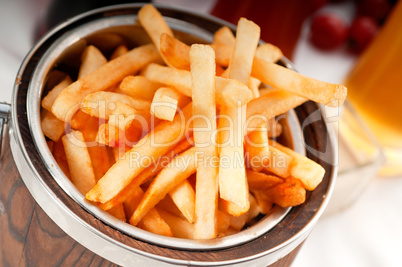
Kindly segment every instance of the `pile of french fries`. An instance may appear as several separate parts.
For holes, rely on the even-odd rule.
[[[314,190],[322,180],[325,170],[315,162],[274,141],[281,133],[281,124],[274,118],[310,99],[332,107],[342,105],[347,93],[344,86],[316,81],[274,63],[282,57],[281,50],[270,44],[259,44],[260,27],[245,18],[240,18],[235,37],[228,27],[223,27],[215,33],[213,43],[188,45],[178,40],[161,15],[152,5],[146,5],[138,12],[139,21],[153,42],[130,50],[123,42],[117,47],[108,60],[96,46],[88,45],[82,54],[82,63],[75,81],[67,75],[60,83],[49,91],[42,101],[42,129],[56,161],[65,174],[87,199],[117,218],[145,230],[161,235],[192,239],[209,239],[234,234],[251,225],[260,214],[269,214],[275,204],[281,207],[297,206],[305,202],[307,190]]]

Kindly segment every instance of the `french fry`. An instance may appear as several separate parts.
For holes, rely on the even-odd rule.
[[[190,60],[189,56],[190,50],[190,46],[189,46],[177,39],[165,33],[162,33],[161,38],[161,52],[167,62],[169,62],[169,65],[177,69],[186,70],[190,71]],[[218,53],[226,53],[220,57],[228,62],[226,64],[224,63],[220,65],[224,66],[229,65],[231,53],[226,59],[225,57],[228,50],[230,54],[233,50],[233,47],[229,47],[217,45],[217,50],[223,50]],[[224,71],[224,70],[221,66],[217,64],[216,67],[216,76],[220,76]],[[216,58],[217,63],[220,63],[218,58]],[[215,49],[214,45],[210,46]]]
[[[237,230],[231,227],[229,227],[226,232],[225,232],[220,236],[227,236],[236,234],[240,232],[240,230]]]
[[[230,64],[233,52],[233,46],[221,45],[213,44],[210,46],[214,49],[216,57],[216,63],[224,67],[228,67]]]
[[[220,209],[226,212],[232,216],[237,217],[242,215],[245,214],[244,208],[240,207],[237,205],[233,203],[220,198],[219,201],[219,205]]]
[[[251,222],[254,219],[260,214],[260,209],[258,205],[258,203],[254,196],[251,194],[249,194],[250,208],[248,212],[248,214],[247,223]]]
[[[163,17],[156,8],[149,4],[147,4],[140,9],[138,13],[138,17],[141,24],[152,40],[157,50],[161,55],[167,65],[170,63],[166,60],[161,52],[160,42],[162,33],[164,33],[170,36],[175,37],[172,31],[166,22]]]
[[[220,234],[226,232],[227,230],[231,225],[231,216],[225,212],[220,210],[218,210],[217,215],[217,232]]]
[[[142,164],[134,159],[148,158],[148,160],[157,158],[163,155],[178,143],[184,139],[186,131],[185,126],[192,113],[192,105],[188,104],[180,114],[176,114],[175,119],[171,122],[161,122],[147,135],[140,140],[132,149],[128,151],[123,159],[119,161],[110,168],[103,178],[101,178],[95,186],[86,196],[87,199],[92,201],[104,203],[110,200],[117,195],[142,171],[146,168],[146,162]]]
[[[103,91],[87,95],[83,100],[81,104],[81,110],[88,114],[102,119],[109,120],[108,124],[118,127],[124,131],[136,118],[137,110],[149,110],[150,104],[148,101],[136,99],[130,97],[126,95],[110,92],[103,92]]]
[[[250,78],[250,74],[252,69],[254,55],[257,48],[258,43],[260,34],[260,30],[259,26],[252,22],[244,18],[240,18],[236,35],[236,40],[232,57],[230,67],[229,77],[237,80],[244,84],[248,84]]]
[[[135,48],[124,55],[110,61],[95,71],[89,74],[83,78],[78,80],[67,87],[58,95],[52,107],[52,111],[57,118],[64,121],[70,119],[68,114],[73,112],[73,109],[81,102],[83,98],[89,94],[100,91],[105,90],[121,81],[127,75],[133,74],[151,62],[160,62],[160,57],[156,49],[152,44],[145,45]]]
[[[72,81],[70,77],[68,76],[66,76],[63,80],[49,91],[47,95],[43,98],[41,103],[43,108],[50,112],[53,104],[55,100],[61,91],[72,83]]]
[[[257,57],[265,60],[268,62],[273,62],[273,63],[279,60],[283,55],[280,49],[273,45],[268,43],[266,43],[259,46],[258,47],[255,53],[255,57]],[[224,67],[228,67],[230,65],[232,53],[233,53],[233,47],[234,45],[229,46],[227,45],[212,44],[211,47],[212,46],[216,54],[216,62],[220,65]]]
[[[119,35],[114,33],[103,33],[92,35],[86,38],[87,43],[93,44],[95,46],[102,51],[110,52],[120,45],[124,44],[125,42],[123,38]]]
[[[133,147],[141,138],[147,134],[149,130],[145,131],[141,124],[144,122],[137,121],[137,118],[142,115],[141,113],[135,117],[135,119],[128,128],[126,128],[125,132],[120,130],[119,141],[119,145],[124,144],[129,147]],[[144,123],[150,124],[148,120]]]
[[[235,38],[232,31],[226,26],[224,26],[214,33],[214,37],[213,44],[219,45],[232,46],[232,48],[235,44]]]
[[[127,187],[115,197],[109,201],[103,204],[100,204],[100,207],[105,210],[109,209],[114,206],[125,201],[128,198],[135,192],[140,185],[146,182],[151,178],[155,176],[161,169],[168,165],[173,158],[177,155],[183,152],[191,147],[191,139],[186,139],[177,145],[170,151],[165,154],[161,159],[155,162],[150,166],[140,173]]]
[[[111,147],[121,147],[125,148],[127,146],[131,147],[139,141],[143,137],[143,132],[133,123],[130,124],[129,127],[124,130],[108,123],[100,124],[95,140],[99,143]],[[125,154],[125,149],[124,152]]]
[[[91,117],[90,115],[80,110],[72,117],[72,118],[70,122],[72,128],[76,130],[79,130],[85,127],[86,123]]]
[[[72,132],[62,137],[64,147],[69,168],[72,182],[83,195],[84,195],[92,189],[96,182],[94,173],[88,149],[85,143],[84,137],[80,131],[72,131]]]
[[[274,141],[270,140],[270,144],[279,150],[291,156],[292,160],[290,168],[290,176],[294,178],[299,179],[307,190],[314,190],[322,180],[325,174],[325,170],[322,166],[308,158],[297,153],[289,148],[285,147]]]
[[[236,205],[231,202],[221,199],[219,199],[219,208],[232,216],[237,217],[242,216],[245,214],[243,210]],[[247,212],[249,214],[248,218],[250,218],[247,220],[250,220],[256,216],[258,215],[255,205],[257,204],[255,203],[251,202],[256,200],[254,198],[249,192],[249,196],[250,208]],[[259,209],[258,207],[258,211],[259,213]]]
[[[163,217],[161,217],[159,211],[155,209],[152,209],[144,216],[143,220],[139,223],[138,227],[151,232],[167,236],[173,236],[172,230]],[[137,187],[136,190],[132,196],[124,202],[123,206],[127,217],[131,217],[138,205],[142,198],[144,193],[140,187]]]
[[[151,114],[158,118],[163,120],[172,121],[176,113],[177,109],[190,102],[190,99],[174,89],[167,87],[160,87],[155,93],[154,97],[152,101],[150,111],[151,109]]]
[[[270,145],[269,148],[270,153],[269,154],[269,160],[268,164],[265,168],[267,171],[275,174],[279,176],[279,177],[286,178],[290,176],[291,165],[293,160],[293,158],[289,155],[278,149],[277,148]]]
[[[80,130],[82,133],[86,142],[91,146],[95,144],[93,143],[89,143],[95,141],[99,125],[103,123],[103,121],[95,117],[90,117],[84,126]]]
[[[116,84],[115,84],[104,90],[106,92],[114,92],[122,94],[125,94],[119,91],[119,83],[118,83]]]
[[[220,149],[219,184],[219,189],[220,197],[225,200],[236,204],[245,214],[249,208],[249,192],[245,173],[243,139],[244,141],[244,128],[246,117],[246,105],[234,108],[230,107],[222,108],[220,114],[228,117],[232,122],[232,127],[227,131],[221,131],[222,138],[221,141],[228,140],[228,136],[232,135],[231,145],[223,145]],[[241,17],[238,24],[236,40],[229,70],[229,78],[235,79],[244,84],[248,84],[250,76],[253,59],[258,43],[260,35],[260,28],[254,23]],[[219,124],[219,128],[226,127]],[[224,159],[229,164],[224,163],[223,160]]]
[[[139,228],[146,230],[150,232],[162,235],[169,236],[173,236],[172,230],[169,226],[161,216],[157,210],[153,208],[145,215],[143,219],[138,225]],[[130,197],[123,202],[125,203],[120,203],[115,206],[123,205],[125,214],[126,212],[126,217],[130,217],[138,206],[139,203],[143,197],[144,193],[140,187],[136,187],[136,189]]]
[[[114,104],[119,102],[127,105],[137,110],[149,110],[151,103],[148,101],[140,99],[136,99],[129,96],[117,93],[100,91],[101,92],[96,92],[88,95],[83,99],[81,105],[81,109],[85,112],[93,116],[100,118],[106,119],[105,115],[109,115],[115,109]],[[103,116],[101,115],[106,114]]]
[[[246,155],[246,160],[248,167],[255,171],[260,171],[268,164],[269,160],[269,152],[268,137],[267,128],[264,123],[256,130],[251,132],[246,136],[244,146],[245,151]]]
[[[140,111],[142,110],[136,112],[134,117],[130,116],[125,118],[120,114],[112,114],[108,123],[108,125],[102,126],[101,130],[99,128],[97,142],[113,147],[123,144],[131,147],[136,144],[139,140],[151,131],[159,123],[159,119],[154,117],[147,111]],[[119,119],[122,121],[113,121],[113,116],[115,116]]]
[[[108,121],[108,125],[120,128],[123,131],[130,126],[132,122],[135,118],[137,111],[129,105],[119,102],[115,102],[111,105],[105,105],[105,102],[101,103],[97,103],[86,101],[85,102],[85,98],[81,110],[88,114]]]
[[[137,111],[131,107],[123,103],[119,102],[115,102],[115,108],[109,116],[108,115],[109,119],[108,124],[115,127],[119,128],[124,131],[128,128],[135,119],[137,114]]]
[[[196,148],[191,148],[174,159],[173,159],[171,163],[163,169],[161,171],[154,179],[134,213],[130,219],[130,224],[137,225],[141,221],[145,214],[147,214],[150,209],[154,208],[157,203],[161,200],[172,190],[180,184],[192,174],[196,171],[195,162],[196,162],[195,157]],[[187,217],[188,215],[192,221],[190,214],[183,214]]]
[[[71,180],[71,177],[64,148],[63,143],[61,139],[58,140],[60,141],[54,142],[54,144],[52,152],[54,158],[60,168],[67,177]]]
[[[192,96],[191,81],[191,75],[189,71],[174,69],[154,64],[150,64],[144,72],[144,76],[152,81],[164,84],[177,90],[184,95],[191,97]],[[236,107],[239,105],[243,105],[249,102],[252,98],[252,94],[247,86],[237,81],[220,77],[216,77],[216,103],[222,105]]]
[[[99,50],[99,49],[92,45],[88,45],[85,49],[82,54],[81,59],[81,64],[78,75],[78,79],[82,79],[82,78],[98,69],[107,63],[107,60]]]
[[[118,219],[122,221],[126,222],[126,218],[125,211],[123,205],[124,204],[121,204],[117,205],[111,209],[110,208],[107,212]]]
[[[242,230],[245,225],[246,224],[249,217],[248,210],[247,212],[242,214],[242,215],[235,217],[237,216],[231,216],[230,219],[230,227],[235,229],[238,230]]]
[[[285,113],[289,110],[307,101],[307,99],[297,96],[291,93],[287,92],[283,90],[273,90],[256,99],[250,101],[247,106],[247,116],[246,131],[248,132],[252,131],[257,127],[278,115]]]
[[[194,239],[194,225],[190,223],[186,220],[171,214],[168,212],[158,209],[158,211],[161,216],[166,222],[170,227],[173,233],[174,237],[180,238],[193,239]]]
[[[128,46],[121,44],[123,45],[119,45],[114,51],[110,57],[111,61],[112,60],[125,54],[129,51],[127,47]]]
[[[268,137],[273,138],[279,137],[282,133],[282,125],[277,121],[273,118],[269,119],[267,124],[268,132]]]
[[[261,85],[261,81],[255,78],[251,77],[250,77],[249,81],[248,86],[252,92],[253,96],[253,98],[257,98],[260,97],[259,86]]]
[[[173,237],[173,233],[172,230],[162,217],[160,215],[156,209],[151,209],[146,215],[143,219],[138,225],[139,228],[143,229],[156,234]]]
[[[175,68],[190,71],[190,64],[189,55],[190,47],[187,45],[176,39],[171,35],[162,32],[160,39],[160,51],[164,58],[169,64]]]
[[[305,202],[306,195],[306,191],[299,179],[291,178],[287,178],[285,182],[264,191],[268,199],[269,199],[274,203],[284,208],[292,206],[296,206],[301,204]]]
[[[258,206],[259,209],[262,214],[267,214],[272,210],[273,206],[273,201],[266,192],[267,191],[256,190],[252,190],[252,192],[254,195],[257,202]]]
[[[174,215],[175,216],[180,218],[184,220],[188,223],[189,223],[182,213],[177,207],[169,195],[168,194],[165,198],[160,201],[159,202],[156,207],[160,212],[162,210]]]
[[[120,140],[120,129],[107,123],[104,123],[99,126],[96,138],[95,140],[99,143],[110,147],[116,147],[118,148],[121,143]]]
[[[123,204],[126,216],[126,218],[131,218],[131,217],[134,213],[144,195],[144,194],[143,190],[139,187],[136,187],[131,193],[131,195],[126,199],[122,202],[115,204],[114,206],[106,210],[109,210],[116,206]]]
[[[265,190],[274,186],[275,186],[284,182],[284,180],[278,177],[272,175],[268,175],[263,173],[249,170],[246,171],[248,185],[249,185],[250,190]]]
[[[148,101],[152,101],[153,98],[155,93],[158,88],[162,87],[162,84],[150,81],[150,80],[143,76],[126,76],[120,84],[119,89],[126,94],[134,98],[140,98]]]
[[[283,54],[281,50],[277,47],[269,43],[260,44],[256,51],[255,56],[269,62],[273,62],[273,63],[277,61],[283,57]]]
[[[272,91],[278,90],[273,88],[267,87],[263,86],[265,87],[260,88],[259,90],[260,96],[262,96],[266,94],[271,92]]]
[[[123,158],[126,151],[125,147],[123,146],[119,146],[117,147],[112,147],[112,150],[114,162],[115,163],[121,159],[122,158]],[[104,204],[99,204],[102,205]]]
[[[64,123],[64,122],[55,117],[52,113],[46,110],[42,110],[41,117],[41,127],[44,135],[54,141],[57,142],[64,133],[65,132]]]
[[[347,89],[344,85],[326,83],[315,79],[304,76],[294,71],[278,65],[256,57],[253,63],[252,76],[278,89],[286,90],[300,96],[331,107],[338,107],[342,105],[346,98],[347,93]]]
[[[190,51],[191,78],[193,106],[193,116],[195,116],[193,123],[193,133],[197,154],[196,195],[195,210],[196,214],[194,239],[209,239],[217,237],[217,228],[216,219],[218,194],[218,187],[217,179],[218,169],[213,160],[218,158],[215,142],[216,137],[213,135],[216,128],[215,69],[215,58],[213,48],[203,45],[192,45]]]
[[[98,181],[107,171],[112,165],[109,158],[109,154],[106,146],[101,146],[95,142],[99,124],[99,120],[95,117],[91,117],[88,122],[82,130],[83,137],[86,142],[90,142],[93,144],[90,146],[88,146],[88,150],[93,168],[96,181]]]
[[[169,194],[174,202],[178,208],[189,222],[192,223],[194,222],[195,210],[195,193],[193,188],[190,183],[186,180],[182,182],[169,192]]]

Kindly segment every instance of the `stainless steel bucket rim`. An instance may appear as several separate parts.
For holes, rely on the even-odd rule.
[[[257,254],[249,258],[257,258],[271,252],[275,251],[280,250],[289,245],[288,243],[291,243],[308,232],[321,214],[329,199],[328,197],[324,199],[324,200],[321,206],[309,224],[298,233],[286,242],[270,250],[263,253]],[[63,27],[63,25],[61,25],[51,32],[40,41],[38,45],[33,48],[24,61],[21,67],[20,72],[21,74],[24,70],[24,67],[30,59],[30,57],[34,52],[46,39],[46,37],[52,34],[59,29]],[[13,127],[17,143],[21,143],[20,136],[21,136],[20,129],[17,127]],[[15,104],[12,112],[14,115],[12,116],[13,124],[18,126],[17,119],[16,113],[17,115]],[[38,116],[39,108],[37,107],[36,115],[34,110],[30,106],[27,110],[34,111],[33,113],[29,113],[29,117]],[[18,90],[18,86],[16,86],[14,90],[13,100],[14,104],[16,100],[16,94]],[[330,185],[327,192],[327,196],[331,194],[333,187],[333,181]],[[99,12],[102,10],[107,10],[111,8],[104,8],[104,9],[88,12],[91,13]],[[332,131],[329,129],[330,138],[333,140]],[[76,20],[88,14],[84,14],[75,19]],[[137,5],[121,5],[124,6],[128,6],[132,7]],[[209,16],[205,17],[212,19],[216,21],[217,20]],[[23,147],[22,146],[23,153],[27,153]],[[336,157],[337,150],[334,150],[335,156]],[[243,257],[242,259],[238,259],[238,261],[243,261],[244,259]],[[336,172],[336,166],[333,171]],[[91,229],[89,230],[93,231],[96,229]],[[33,120],[30,117],[30,122]],[[233,263],[237,261],[235,260]],[[171,259],[168,260],[171,261]]]

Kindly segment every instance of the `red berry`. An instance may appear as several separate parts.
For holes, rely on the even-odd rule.
[[[362,15],[369,16],[377,20],[381,20],[385,18],[386,18],[391,9],[391,3],[387,0],[361,0],[358,5],[358,13]]]
[[[350,28],[349,33],[349,48],[351,52],[355,53],[359,53],[363,51],[378,32],[379,28],[378,24],[373,18],[365,16],[358,16],[353,22]]]
[[[345,41],[347,37],[348,32],[348,28],[345,22],[340,18],[336,15],[328,13],[318,15],[313,18],[311,25],[310,39],[313,45],[314,45],[318,48],[325,50],[329,50],[334,49],[341,46]]]

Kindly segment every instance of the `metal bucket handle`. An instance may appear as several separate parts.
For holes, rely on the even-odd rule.
[[[11,105],[9,103],[1,102],[0,103],[0,162],[2,161],[3,143],[3,139],[5,139],[6,128],[9,120],[10,114]]]

